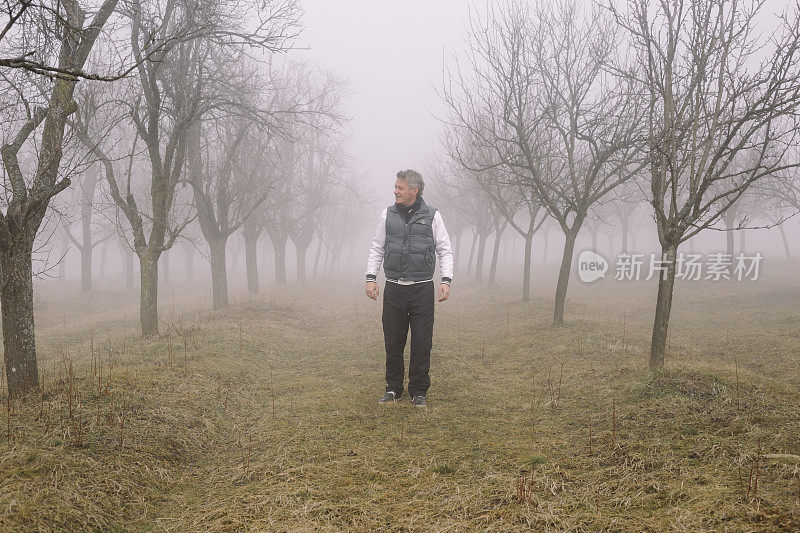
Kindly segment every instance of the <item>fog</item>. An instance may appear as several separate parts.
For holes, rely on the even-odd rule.
[[[383,203],[392,201],[394,176],[401,169],[423,167],[437,142],[442,130],[440,119],[446,109],[435,91],[441,83],[444,61],[463,48],[463,37],[469,3],[450,0],[438,2],[415,1],[392,4],[385,4],[366,1],[337,3],[314,1],[304,3],[306,27],[302,40],[310,48],[307,53],[311,61],[318,61],[345,78],[350,94],[346,108],[352,119],[350,123],[352,153],[375,195]]]
[[[0,530],[610,530],[800,529],[800,368],[797,259],[800,241],[800,4],[771,1],[650,2],[641,0],[371,2],[307,0],[25,0],[0,6],[0,90],[2,194],[0,198],[0,294],[4,359],[0,384]]]

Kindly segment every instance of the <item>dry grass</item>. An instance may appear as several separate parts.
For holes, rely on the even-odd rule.
[[[381,408],[375,402],[382,392],[383,360],[379,305],[362,297],[360,283],[342,281],[337,288],[309,283],[297,299],[288,289],[271,288],[267,298],[238,301],[227,314],[198,313],[199,300],[164,301],[165,335],[144,343],[135,337],[135,300],[112,295],[70,299],[67,314],[60,297],[41,300],[38,309],[45,384],[44,395],[11,404],[11,440],[7,440],[7,401],[3,395],[0,434],[0,530],[337,530],[461,531],[466,530],[768,530],[800,528],[800,475],[797,463],[767,454],[800,454],[799,315],[795,307],[800,291],[788,270],[754,284],[710,284],[679,287],[667,370],[654,376],[646,368],[653,284],[572,285],[565,328],[550,329],[550,287],[537,287],[533,303],[515,303],[514,287],[501,287],[491,295],[474,288],[454,287],[455,299],[437,308],[429,409],[419,411],[407,401]]]

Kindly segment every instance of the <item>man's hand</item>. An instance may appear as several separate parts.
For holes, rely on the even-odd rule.
[[[450,291],[450,285],[446,283],[441,283],[440,285],[438,299],[439,302],[442,302],[448,299]]]
[[[372,281],[366,281],[366,293],[368,297],[374,300],[378,299],[379,292],[379,288],[377,283]]]

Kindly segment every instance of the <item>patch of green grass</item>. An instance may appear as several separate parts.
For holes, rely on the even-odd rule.
[[[533,454],[528,456],[523,459],[522,463],[527,466],[533,467],[547,463],[548,459],[544,455],[538,454]]]

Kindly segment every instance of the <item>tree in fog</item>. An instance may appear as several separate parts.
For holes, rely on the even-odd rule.
[[[474,17],[468,36],[469,51],[467,72],[456,68],[445,81],[443,96],[450,109],[450,121],[468,141],[455,153],[461,162],[475,170],[481,167],[465,156],[473,145],[493,153],[483,165],[484,170],[500,164],[523,185],[532,188],[532,194],[558,224],[566,237],[555,295],[553,326],[562,324],[575,241],[592,206],[616,187],[634,175],[636,167],[630,164],[640,150],[636,137],[638,100],[632,97],[626,81],[617,82],[606,71],[616,52],[616,38],[612,21],[598,9],[584,10],[575,2],[560,2],[554,5],[541,4],[531,9],[522,2],[512,1],[488,12],[483,21]]]
[[[512,227],[524,240],[522,301],[529,301],[530,297],[531,277],[531,258],[533,238],[548,217],[548,213],[537,199],[533,190],[516,179],[501,175],[498,180],[493,181],[487,180],[484,185],[485,189],[499,211]]]
[[[782,19],[768,37],[758,29],[757,18],[764,17],[762,1],[709,0],[705,2],[665,2],[653,5],[647,0],[628,0],[626,12],[611,10],[628,36],[634,56],[631,64],[619,67],[619,75],[634,84],[634,91],[648,103],[641,125],[646,133],[649,202],[652,206],[662,252],[663,268],[659,283],[650,354],[650,368],[663,367],[675,276],[675,263],[678,245],[717,222],[751,185],[764,177],[784,174],[800,165],[800,161],[786,158],[787,149],[797,142],[796,114],[800,103],[800,47],[797,6],[789,17]]]
[[[240,229],[244,241],[246,274],[248,290],[251,294],[259,293],[258,255],[258,241],[264,231],[266,213],[273,208],[272,203],[276,200],[277,183],[279,178],[274,167],[277,161],[276,144],[271,137],[267,143],[262,139],[255,139],[255,142],[248,151],[248,157],[242,159],[241,163],[245,166],[244,172],[261,175],[263,181],[262,186],[266,185],[265,201],[261,202],[245,220]]]
[[[637,220],[637,213],[641,211],[641,205],[645,199],[640,186],[636,180],[629,180],[615,188],[610,199],[606,204],[605,209],[608,214],[608,218],[611,224],[618,225],[621,238],[621,242],[620,253],[628,253],[630,250],[630,241],[635,238],[638,225]]]
[[[267,199],[278,178],[273,168],[276,163],[274,139],[278,134],[288,138],[298,122],[317,121],[333,112],[332,98],[324,92],[330,87],[309,89],[309,71],[290,64],[284,73],[270,67],[258,72],[248,72],[242,62],[224,55],[217,60],[215,93],[226,95],[213,112],[198,120],[190,151],[187,181],[192,186],[193,200],[202,234],[209,246],[211,266],[214,310],[226,307],[228,302],[226,249],[229,237],[253,217],[254,223],[248,230],[258,227],[254,214]],[[253,242],[245,239],[246,256],[250,289],[257,291],[257,279],[253,279],[255,273]]]
[[[216,76],[211,59],[222,50],[232,58],[237,52],[254,48],[267,52],[283,51],[289,48],[297,31],[298,9],[292,0],[274,0],[250,7],[234,0],[219,2],[167,0],[163,7],[132,0],[127,13],[130,25],[130,42],[137,67],[128,89],[126,114],[135,133],[135,143],[141,142],[149,173],[148,195],[138,200],[128,185],[119,181],[113,167],[111,156],[102,149],[99,140],[93,140],[93,152],[103,161],[112,197],[126,218],[135,252],[140,264],[140,320],[143,337],[158,334],[158,263],[162,253],[171,248],[192,218],[187,209],[176,205],[176,190],[184,172],[190,133],[205,115],[220,108],[231,95],[217,93]],[[168,43],[153,61],[145,61],[141,53],[152,39]],[[173,34],[185,35],[185,39],[169,40]]]
[[[745,253],[746,230],[764,227],[771,227],[775,224],[762,219],[767,225],[758,225],[760,214],[766,211],[763,199],[755,194],[752,188],[742,194],[737,200],[728,207],[720,218],[721,228],[713,227],[713,229],[720,229],[725,233],[726,241],[725,254],[733,256],[735,252],[735,238],[737,231],[740,239],[739,253]],[[710,194],[715,194],[713,187]]]
[[[452,147],[451,153],[457,153],[455,160],[465,164],[470,168],[486,168],[486,170],[469,172],[464,176],[473,180],[490,202],[497,217],[493,257],[491,265],[489,287],[493,286],[496,270],[497,257],[500,241],[498,237],[503,232],[496,229],[506,224],[511,226],[524,240],[522,301],[528,301],[530,297],[532,239],[549,215],[536,197],[532,188],[500,162],[493,165],[490,162],[494,154],[490,151],[473,145],[472,150],[473,156],[469,155],[470,150],[465,147]]]
[[[228,290],[226,250],[229,238],[250,216],[266,198],[268,191],[268,184],[263,183],[255,172],[243,172],[238,163],[242,156],[242,141],[250,134],[249,130],[256,130],[252,134],[258,135],[255,125],[245,118],[234,116],[224,120],[210,122],[210,128],[201,135],[199,126],[192,136],[196,143],[190,149],[187,181],[192,185],[193,200],[202,234],[208,245],[212,279],[212,305],[215,310],[228,307]]]
[[[754,184],[755,194],[759,196],[764,207],[762,211],[770,225],[778,227],[787,260],[792,260],[791,247],[784,226],[788,219],[795,217],[800,210],[800,172],[796,170],[767,177]],[[792,147],[787,157],[800,160],[800,148]]]
[[[98,186],[100,179],[100,166],[95,164],[89,166],[76,181],[78,185],[71,203],[80,207],[80,216],[78,223],[80,233],[73,232],[72,227],[73,222],[66,213],[62,220],[65,234],[80,253],[81,275],[81,293],[91,291],[93,286],[92,261],[94,249],[114,236],[115,232],[106,225],[99,224],[95,217],[99,204],[100,193]]]
[[[69,211],[65,209],[64,224],[65,233],[80,253],[81,273],[81,293],[92,290],[94,248],[105,243],[117,232],[101,223],[109,220],[97,217],[104,206],[102,200],[102,179],[101,164],[90,164],[76,181],[77,187],[73,194],[74,198],[70,205],[80,205],[79,232],[73,232],[71,228],[73,221]],[[98,84],[85,84],[76,91],[75,100],[78,108],[67,123],[79,139],[83,139],[86,135],[97,136],[89,133],[89,123],[93,124],[95,129],[109,126],[102,123],[100,102],[109,102],[113,84]],[[89,164],[95,159],[89,154]]]
[[[212,282],[212,305],[215,310],[228,307],[227,254],[228,239],[266,198],[267,188],[256,173],[242,171],[240,163],[248,137],[261,135],[252,117],[238,114],[226,109],[221,111],[225,116],[215,116],[211,114],[197,120],[190,134],[188,162],[185,181],[191,185],[193,202],[202,235],[208,245]],[[230,85],[225,84],[228,92],[242,80],[234,75]],[[223,78],[228,78],[229,73],[220,73]]]
[[[291,199],[291,184],[289,180],[290,172],[288,168],[292,166],[290,140],[286,139],[278,140],[276,164],[274,169],[278,177],[275,187],[270,194],[270,209],[264,209],[259,219],[270,240],[273,250],[274,271],[275,283],[284,285],[287,281],[286,270],[286,246],[288,239],[288,228],[291,223],[288,204]]]
[[[15,397],[39,386],[35,342],[33,306],[33,256],[34,243],[52,198],[69,186],[70,178],[60,172],[67,118],[75,111],[74,90],[101,32],[116,6],[118,0],[106,0],[91,14],[76,0],[60,0],[57,11],[46,5],[23,2],[6,4],[8,20],[0,35],[0,67],[4,67],[4,117],[2,149],[5,213],[0,214],[0,275],[4,353],[9,394]],[[31,164],[20,163],[28,150]]]
[[[768,222],[771,227],[777,226],[778,228],[787,261],[792,261],[792,257],[791,246],[787,237],[784,226],[792,215],[797,213],[795,212],[790,213],[786,206],[771,201],[766,203],[764,213]]]
[[[332,207],[333,191],[343,184],[342,174],[345,170],[343,147],[344,138],[339,128],[341,118],[330,113],[338,107],[340,95],[337,81],[328,75],[323,75],[320,80],[309,79],[308,93],[318,93],[317,104],[323,112],[311,114],[306,123],[296,125],[291,134],[298,140],[287,148],[285,169],[289,174],[290,192],[288,204],[288,223],[285,228],[296,249],[297,279],[302,281],[306,276],[306,260],[307,250],[322,224],[329,223],[324,212]]]
[[[355,176],[347,174],[347,170],[343,168],[343,174],[339,179],[337,185],[331,192],[328,202],[329,206],[323,219],[317,234],[319,247],[315,258],[313,276],[317,276],[319,259],[324,248],[325,254],[322,270],[327,275],[331,275],[339,265],[343,255],[348,256],[345,252],[346,247],[354,245],[364,228],[368,228],[372,217],[367,217],[366,213],[354,214],[351,206],[358,205],[366,205],[367,201]]]
[[[442,163],[440,158],[434,154],[428,164],[428,173],[431,177],[430,192],[425,192],[433,199],[432,204],[447,214],[447,228],[451,239],[454,252],[453,262],[454,275],[458,276],[460,272],[460,264],[459,259],[460,255],[462,238],[465,230],[470,227],[462,211],[464,207],[460,200],[461,190],[454,173],[450,171],[449,165]]]
[[[458,202],[460,206],[459,212],[472,232],[473,236],[467,266],[467,277],[472,273],[473,259],[475,266],[474,277],[477,282],[482,282],[486,246],[489,236],[493,233],[503,217],[497,210],[484,190],[477,184],[472,171],[462,168],[458,168],[453,171],[452,175],[454,179],[451,185],[458,190]]]

